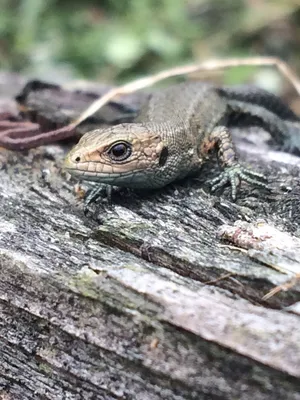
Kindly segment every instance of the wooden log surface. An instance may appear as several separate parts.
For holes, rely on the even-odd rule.
[[[105,197],[91,206],[87,215],[83,214],[83,203],[74,192],[74,182],[61,168],[65,154],[71,145],[67,143],[51,145],[18,153],[0,148],[0,399],[127,399],[142,400],[175,399],[300,399],[300,287],[295,278],[300,266],[300,197],[299,182],[300,158],[271,149],[266,142],[267,133],[256,129],[234,131],[242,162],[268,175],[272,191],[266,191],[243,184],[237,203],[231,202],[228,188],[221,194],[211,194],[204,180],[214,176],[218,169],[213,161],[205,166],[199,177],[175,184],[159,191],[145,192],[124,190],[113,194],[113,206],[109,207]],[[262,297],[275,287],[289,281],[295,283],[266,300]]]

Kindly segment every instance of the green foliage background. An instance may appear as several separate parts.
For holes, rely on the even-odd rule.
[[[295,67],[300,67],[298,52],[300,39],[300,3],[296,0],[113,0],[0,0],[0,69],[8,69],[51,80],[82,78],[119,82],[168,67],[193,61],[214,58],[263,54],[276,55],[286,60]],[[235,73],[234,80],[241,80],[246,72]],[[233,79],[229,74],[228,80]]]

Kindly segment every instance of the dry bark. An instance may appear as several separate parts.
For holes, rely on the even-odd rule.
[[[238,201],[232,204],[227,189],[222,196],[210,194],[204,182],[218,170],[214,163],[207,165],[200,176],[154,192],[122,191],[113,195],[113,207],[109,208],[105,198],[90,207],[88,215],[84,215],[82,201],[74,196],[74,184],[60,169],[69,144],[48,146],[18,153],[0,149],[0,366],[0,398],[7,399],[130,399],[138,400],[178,399],[300,399],[300,317],[295,304],[300,301],[299,283],[265,301],[261,298],[275,286],[293,277],[293,273],[285,274],[268,266],[268,260],[279,267],[293,264],[296,273],[299,266],[297,245],[300,233],[299,158],[270,150],[263,140],[263,131],[246,131],[248,140],[254,138],[253,144],[237,138],[242,161],[269,175],[273,190],[269,192],[243,185]],[[290,246],[287,252],[265,247],[263,239],[239,240],[240,228],[251,229],[262,219],[267,224],[287,233],[286,239]],[[231,237],[235,247],[222,239],[236,221],[245,221]],[[246,132],[237,131],[241,138]]]

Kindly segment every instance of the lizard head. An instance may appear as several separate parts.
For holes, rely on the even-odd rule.
[[[133,123],[135,124],[123,124],[104,129],[99,129],[86,133],[66,157],[64,167],[70,174],[86,180],[118,186],[145,188],[161,186],[153,177],[158,169],[165,163],[168,156],[168,150],[161,138],[159,133],[151,132],[142,124]]]

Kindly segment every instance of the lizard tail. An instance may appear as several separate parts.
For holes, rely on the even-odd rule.
[[[300,156],[300,123],[294,122],[286,121],[286,124],[288,128],[287,130],[289,134],[285,139],[283,144],[282,146],[282,150],[286,151],[295,155]]]
[[[236,126],[259,126],[269,132],[272,138],[272,142],[281,150],[284,150],[297,155],[300,155],[300,119],[297,117],[293,120],[284,119],[277,114],[257,104],[244,103],[240,101],[232,100],[228,100],[228,104],[231,110],[231,115],[229,115],[229,125]]]

